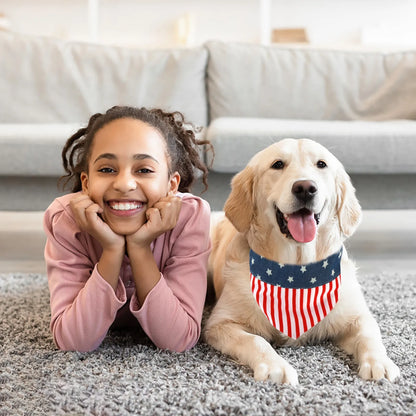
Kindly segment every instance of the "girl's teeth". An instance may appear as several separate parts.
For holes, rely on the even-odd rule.
[[[140,208],[141,204],[133,203],[114,203],[116,204],[112,204],[111,207],[116,210],[126,210],[124,211]]]

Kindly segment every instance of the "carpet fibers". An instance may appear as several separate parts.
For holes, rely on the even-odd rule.
[[[255,382],[251,370],[232,361],[201,341],[193,350],[180,354],[157,350],[143,334],[111,332],[98,350],[91,353],[61,352],[54,347],[49,330],[49,301],[46,276],[37,274],[0,274],[0,415],[200,415],[355,415],[416,415],[416,274],[406,276],[390,274],[364,276],[360,279],[370,308],[378,320],[389,355],[401,369],[401,378],[393,384],[386,381],[366,382],[357,377],[357,367],[351,358],[328,342],[322,345],[294,348],[282,348],[278,351],[298,370],[300,386],[296,387],[276,385],[270,382]]]

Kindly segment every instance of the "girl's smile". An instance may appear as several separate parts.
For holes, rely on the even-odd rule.
[[[117,211],[123,211],[125,212],[139,210],[143,207],[143,203],[142,202],[134,201],[107,201],[107,203],[112,210]]]
[[[129,200],[126,201],[122,200],[113,200],[109,201],[105,201],[113,215],[124,216],[131,216],[141,212],[145,204],[145,203],[139,201]]]
[[[114,232],[123,235],[128,235],[137,231],[146,221],[146,210],[151,207],[163,197],[167,196],[169,192],[176,192],[181,178],[177,172],[169,174],[169,161],[165,141],[157,129],[139,120],[128,118],[121,118],[110,122],[96,132],[89,159],[88,172],[82,172],[81,177],[83,189],[95,203],[103,209],[101,216]]]

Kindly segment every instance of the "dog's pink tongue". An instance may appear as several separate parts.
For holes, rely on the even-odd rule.
[[[297,241],[303,243],[307,243],[311,241],[315,238],[317,228],[316,223],[313,212],[298,212],[289,215],[288,222],[288,228],[293,238]]]

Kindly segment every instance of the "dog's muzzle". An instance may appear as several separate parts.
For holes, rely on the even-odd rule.
[[[314,213],[310,210],[306,208],[302,208],[299,210],[290,214],[285,214],[275,205],[276,219],[280,229],[281,233],[287,237],[302,243],[311,242],[315,237],[318,224],[319,224],[320,214]]]

